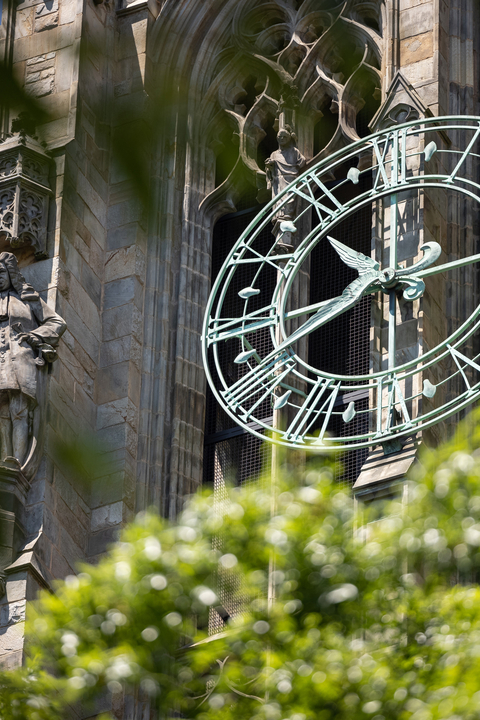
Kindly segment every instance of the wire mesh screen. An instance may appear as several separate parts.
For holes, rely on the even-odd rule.
[[[215,500],[220,511],[225,510],[223,506],[226,502],[225,482],[239,485],[258,479],[264,469],[267,473],[271,463],[270,447],[258,437],[250,434],[236,426],[235,422],[219,405],[212,391],[208,387],[204,457],[204,482],[213,484]],[[212,262],[212,283],[217,276],[231,248],[260,209],[251,196],[246,196],[238,207],[238,212],[225,217],[216,224],[213,235]],[[208,631],[213,634],[223,630],[226,618],[238,614],[244,601],[239,584],[228,570],[219,568],[217,579],[217,591],[220,602],[218,608],[210,610]],[[246,367],[233,362],[241,349],[239,339],[223,342],[219,350],[219,358],[222,371],[233,383],[245,373]],[[226,296],[224,306],[226,315],[237,318],[242,315],[242,301],[237,292],[252,283],[251,271],[245,266],[245,270],[236,274]],[[265,275],[258,296],[253,299],[252,310],[262,307],[267,297],[272,294],[276,279],[275,271],[272,267],[272,272]],[[268,329],[260,329],[250,339],[263,356],[273,348]],[[273,241],[271,229],[267,228],[256,241],[256,249],[265,253]],[[261,417],[265,419],[272,416],[271,402],[265,401],[260,408]],[[220,388],[219,377],[214,377],[215,387]]]
[[[215,484],[220,477],[238,484],[258,477],[269,453],[261,451],[263,441],[240,430],[233,419],[224,412],[209,388],[207,395],[206,433],[204,461],[204,481]],[[360,375],[369,373],[369,357],[371,300],[366,296],[353,308],[321,327],[310,336],[308,358],[310,364],[326,372],[342,375]],[[340,296],[347,285],[357,277],[356,271],[345,264],[328,242],[322,240],[312,253],[310,268],[310,304]],[[214,228],[212,262],[212,281],[215,279],[233,245],[261,208],[257,206],[243,209],[220,220]],[[328,430],[337,437],[368,433],[368,395],[357,391],[355,399],[357,412],[353,420],[347,425],[343,422],[342,415],[351,399],[348,394],[339,398],[333,412]],[[371,242],[371,208],[367,207],[335,227],[335,239],[370,256]],[[223,309],[227,317],[241,317],[244,303],[237,293],[252,283],[252,266],[245,265],[234,274],[224,301]],[[234,338],[223,343],[219,348],[219,361],[223,374],[232,384],[249,370],[246,364],[235,364],[234,360],[242,348],[239,339]],[[368,453],[367,449],[343,453],[340,459],[337,481],[351,484],[355,482]],[[250,299],[249,312],[269,304],[276,282],[276,270],[267,268],[262,277],[259,295]],[[269,329],[259,329],[250,341],[262,357],[272,349]],[[273,242],[271,229],[267,226],[255,239],[255,249],[264,254]],[[267,398],[259,409],[261,418],[266,419],[272,416],[271,400]],[[221,389],[219,378],[214,376],[216,387]],[[370,181],[362,180],[366,190]]]
[[[360,434],[368,432],[368,414],[369,400],[368,396],[355,400],[355,406],[357,413],[347,426],[343,421],[342,415],[348,406],[348,395],[346,400],[336,406],[329,427],[333,435],[341,437],[348,434]],[[368,448],[357,450],[348,451],[335,455],[336,463],[336,469],[335,474],[337,482],[347,485],[352,485],[356,480],[368,455]]]
[[[211,390],[207,389],[207,401],[204,462],[204,482],[216,484],[220,475],[226,480],[239,484],[258,478],[264,465],[268,460],[269,453],[262,449],[263,442],[257,437],[244,432],[237,428],[234,420],[223,411]],[[222,218],[215,226],[213,236],[212,261],[212,282],[216,277],[233,245],[238,239],[243,231],[260,210],[260,206],[254,205]],[[242,288],[250,285],[252,281],[252,269],[245,265],[245,270],[237,271],[228,290],[223,306],[226,314],[231,317],[240,317],[243,312],[243,302],[238,293]],[[219,359],[223,374],[233,383],[248,371],[248,367],[234,363],[234,359],[242,349],[239,339],[235,338],[222,343],[219,349]],[[264,276],[259,295],[252,299],[250,306],[252,310],[260,308],[268,302],[274,289],[276,278],[275,268],[271,268],[271,272],[267,271]],[[268,354],[272,348],[271,338],[267,327],[259,330],[249,338],[262,356]],[[267,227],[256,240],[255,247],[259,252],[265,253],[271,245],[273,240],[271,228]],[[271,402],[267,398],[259,409],[261,419],[266,419],[272,416]],[[218,377],[213,377],[217,389],[221,387]],[[243,200],[243,206],[252,197]]]
[[[206,437],[204,456],[205,481],[213,484],[216,489],[221,483],[226,481],[238,485],[242,484],[249,480],[258,478],[263,469],[268,470],[270,466],[270,453],[261,439],[256,436],[243,432],[234,436],[217,440],[217,435],[211,435]]]
[[[371,314],[371,299],[366,295],[351,309],[335,318],[311,334],[309,338],[309,363],[325,372],[341,375],[361,375],[369,373],[369,357]],[[327,240],[323,239],[312,252],[310,271],[310,300],[311,304],[340,296],[350,282],[358,276],[356,270],[347,266]],[[336,227],[333,233],[336,240],[369,256],[371,251],[372,216],[371,207],[367,206]],[[327,430],[334,436],[342,437],[354,434],[365,434],[369,431],[368,408],[368,396],[360,397],[358,391],[355,395],[357,415],[347,426],[341,417],[351,399],[347,394],[337,402]],[[368,453],[366,449],[347,452],[338,457],[340,462],[336,480],[350,484],[355,482]],[[371,180],[363,180],[363,190],[367,190]]]

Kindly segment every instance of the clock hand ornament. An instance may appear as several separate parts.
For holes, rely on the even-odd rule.
[[[395,283],[401,283],[407,286],[403,291],[403,296],[405,300],[412,301],[420,297],[425,290],[425,284],[419,276],[419,272],[423,275],[423,271],[440,257],[442,250],[440,245],[436,241],[432,241],[421,246],[420,248],[424,253],[424,257],[416,264],[408,268],[396,268],[394,278]]]
[[[329,242],[339,255],[345,264],[357,270],[359,277],[349,284],[340,296],[323,303],[314,315],[312,316],[278,346],[274,348],[276,352],[290,346],[298,340],[344,312],[354,306],[362,296],[381,287],[383,277],[383,273],[379,271],[379,263],[369,257],[346,246],[332,238],[328,237]]]
[[[312,332],[352,307],[365,295],[381,290],[388,292],[400,283],[407,286],[403,292],[404,299],[410,301],[419,298],[425,290],[425,284],[417,274],[425,269],[438,259],[441,253],[441,247],[437,242],[432,241],[421,246],[424,256],[419,262],[408,268],[387,268],[383,271],[379,270],[379,263],[367,256],[354,250],[332,238],[328,237],[330,243],[345,264],[357,270],[360,276],[347,286],[341,296],[320,303],[317,312],[312,316],[280,344],[275,348],[275,352],[285,349],[306,335]],[[311,306],[303,311],[312,312],[316,306]],[[301,315],[301,311],[295,311],[295,316]]]

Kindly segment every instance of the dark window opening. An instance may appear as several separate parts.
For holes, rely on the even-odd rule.
[[[220,138],[221,148],[216,155],[215,172],[215,186],[217,187],[223,183],[234,168],[238,155],[238,144],[234,141],[232,129],[226,128],[223,132]]]
[[[362,60],[364,51],[364,46],[357,45],[356,40],[346,34],[339,35],[336,44],[331,50],[326,60],[326,64],[329,70],[333,73],[342,73],[345,83],[352,74]]]
[[[266,121],[262,126],[262,129],[266,132],[265,136],[259,144],[257,148],[257,164],[261,170],[265,170],[265,161],[274,151],[278,149],[277,137],[277,133],[274,126],[275,122],[275,116],[269,113],[267,116]]]
[[[253,106],[257,96],[262,89],[258,85],[257,77],[249,76],[242,84],[244,92],[239,95],[236,99],[236,105],[243,105],[244,107],[243,115],[246,115]]]
[[[380,94],[377,90],[375,82],[371,80],[365,88],[362,96],[365,102],[361,110],[357,113],[356,122],[356,126],[357,134],[362,138],[370,134],[369,124],[375,115],[380,105]]]
[[[207,388],[204,464],[204,482],[218,486],[223,480],[240,484],[259,477],[263,467],[268,468],[269,453],[265,443],[259,438],[238,427],[235,422],[219,405],[212,391]],[[212,283],[220,271],[225,259],[242,232],[263,207],[255,204],[256,189],[252,188],[237,205],[238,211],[221,219],[214,228],[212,254]],[[226,295],[223,308],[230,318],[240,316],[243,310],[243,302],[238,295],[238,291],[252,283],[254,270],[245,264],[235,275]],[[249,370],[243,365],[234,364],[234,359],[241,349],[240,340],[235,339],[223,343],[219,349],[220,364],[222,372],[229,382],[234,382]],[[276,274],[273,267],[271,272],[264,273],[259,295],[252,299],[251,306],[252,310],[265,304],[271,296],[276,282]],[[272,349],[271,338],[268,329],[262,329],[248,338],[261,354],[267,354]],[[255,248],[264,253],[269,249],[273,239],[269,225],[259,235],[254,244]],[[260,418],[267,420],[272,416],[271,403],[267,399],[258,410]],[[220,388],[219,378],[214,376],[215,385]]]
[[[338,375],[369,375],[371,307],[371,299],[367,296],[360,300],[357,305],[317,330],[309,337],[309,364],[324,371]],[[310,303],[314,303],[340,296],[349,283],[358,277],[358,273],[343,262],[327,240],[323,239],[311,253],[310,280]],[[368,392],[357,391],[350,396],[347,392],[337,403],[328,428],[329,435],[339,437],[367,433],[369,429],[368,413],[362,412],[368,409]],[[367,255],[371,254],[371,207],[367,206],[334,228],[331,234],[338,241]],[[341,467],[337,474],[337,480],[350,484],[355,483],[369,450],[346,451],[338,457]],[[344,201],[348,200],[348,193],[366,191],[371,185],[371,178],[362,178],[360,187],[347,186],[344,197],[337,196]],[[343,420],[342,415],[351,400],[355,401],[356,417],[347,424]]]
[[[374,30],[379,34],[381,34],[381,31],[380,26],[378,21],[375,17],[371,16],[365,16],[362,18],[365,25],[370,28]]]

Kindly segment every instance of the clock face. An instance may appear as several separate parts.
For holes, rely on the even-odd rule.
[[[381,444],[394,449],[408,437],[439,422],[473,403],[480,394],[480,355],[478,351],[480,308],[475,300],[474,280],[480,256],[460,232],[457,242],[452,239],[453,218],[460,213],[473,225],[480,201],[480,188],[472,177],[472,161],[480,158],[480,119],[463,117],[419,120],[378,133],[342,149],[303,174],[263,210],[238,239],[218,275],[209,300],[203,330],[203,353],[207,377],[219,403],[237,424],[256,434],[289,447],[364,448]],[[349,364],[343,361],[358,334],[358,308],[363,307],[363,361]],[[336,294],[328,294],[334,265],[343,268],[345,281]],[[338,362],[328,361],[329,348],[339,345]],[[320,290],[308,297],[313,282]]]

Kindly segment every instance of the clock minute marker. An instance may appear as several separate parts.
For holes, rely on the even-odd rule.
[[[276,310],[276,304],[271,304],[258,309],[247,314],[240,318],[212,318],[207,333],[207,340],[208,346],[218,342],[235,338],[239,338],[254,332],[262,328],[271,327],[275,324]]]
[[[355,407],[355,402],[351,401],[348,406],[346,410],[342,413],[342,418],[346,424],[350,422],[353,420],[357,413]]]
[[[474,369],[480,372],[480,366],[475,362],[467,357],[449,344],[447,344],[447,348],[452,356],[462,376],[469,391],[471,390],[471,386],[465,373],[465,368],[460,364],[462,360],[468,365]]]
[[[427,378],[423,382],[423,388],[422,393],[425,397],[429,398],[433,398],[436,393],[437,389],[437,386],[432,384]]]
[[[260,294],[260,289],[258,289],[251,287],[246,287],[239,291],[238,294],[241,299],[245,299],[246,300],[253,296]]]

